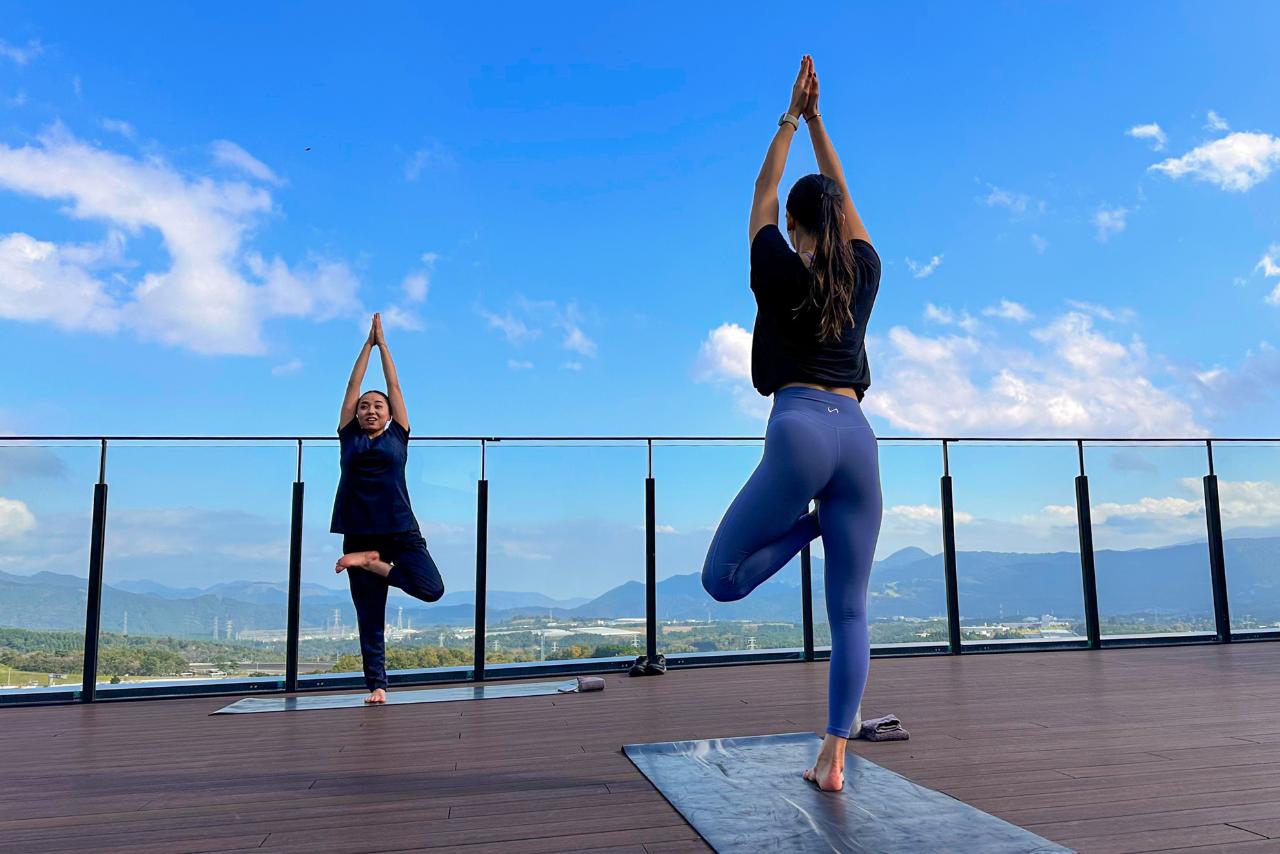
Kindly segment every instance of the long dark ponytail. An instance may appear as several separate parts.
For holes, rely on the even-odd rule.
[[[853,310],[856,302],[857,272],[850,245],[844,238],[845,221],[843,192],[837,182],[824,175],[810,174],[799,179],[789,192],[786,208],[797,223],[817,239],[810,271],[809,293],[801,307],[811,305],[819,311],[819,341],[840,340],[846,327],[854,322]]]

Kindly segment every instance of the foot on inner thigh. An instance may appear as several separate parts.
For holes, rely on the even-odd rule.
[[[378,551],[363,551],[344,554],[337,562],[335,566],[335,572],[340,573],[346,569],[351,568],[366,568],[372,563],[379,561],[380,556]]]
[[[821,748],[813,766],[803,772],[804,779],[814,783],[823,791],[841,791],[844,783],[844,766],[846,739],[827,734],[824,738]]]
[[[385,704],[386,700],[386,694],[385,690],[381,688],[375,689],[365,698],[364,703],[369,704]]]

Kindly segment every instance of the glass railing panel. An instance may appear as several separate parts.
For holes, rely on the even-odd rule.
[[[1146,636],[1190,636],[1215,633],[1202,481],[1208,467],[1204,443],[1085,443],[1085,459],[1089,485],[1101,635],[1105,637]]]
[[[795,558],[745,598],[735,602],[717,602],[702,588],[701,573],[711,540],[729,506],[759,462],[762,450],[760,442],[718,442],[688,443],[666,442],[655,445],[654,465],[656,496],[659,651],[665,655],[799,649],[803,644],[800,560]]]
[[[645,590],[644,480],[648,469],[645,443],[500,442],[488,445],[489,518],[487,559],[486,668],[515,663],[579,661],[637,655],[644,646]]]
[[[97,442],[23,442],[0,440],[0,697],[12,695],[28,696],[79,688],[82,682],[86,599],[93,491],[98,476],[99,446]]]
[[[963,643],[993,644],[1086,639],[1074,478],[1079,473],[1076,443],[957,443],[950,444],[950,466],[953,482],[961,634]]]
[[[417,671],[472,667],[474,659],[474,601],[476,493],[480,470],[479,443],[411,440],[406,475],[410,498],[420,529],[445,584],[445,596],[436,603],[425,603],[395,588],[389,589],[384,632],[388,676],[407,675]],[[299,641],[299,674],[303,677],[331,674],[358,677],[362,672],[357,622],[347,575],[335,573],[335,562],[342,554],[343,536],[329,532],[340,470],[337,442],[306,442],[303,459],[305,484],[302,588]]]
[[[1218,482],[1231,627],[1234,632],[1280,631],[1280,443],[1214,443],[1214,459]]]
[[[108,504],[99,646],[98,681],[104,691],[116,687],[168,687],[203,682],[284,679],[291,489],[296,464],[296,445],[290,442],[113,442],[107,457]]]

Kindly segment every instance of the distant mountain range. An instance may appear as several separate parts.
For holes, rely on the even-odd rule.
[[[231,620],[236,629],[281,629],[285,622],[286,586],[249,581],[224,583],[207,588],[171,588],[154,581],[128,581],[104,586],[101,624],[105,631],[120,632],[127,611],[130,634],[170,634],[212,638],[214,622]],[[1042,553],[959,552],[957,561],[962,618],[967,622],[1049,613],[1077,618],[1083,613],[1079,558],[1075,552]],[[1212,612],[1206,545],[1197,543],[1147,549],[1095,552],[1102,616],[1160,612],[1168,615]],[[716,603],[705,594],[697,572],[668,577],[657,584],[659,619],[798,620],[801,606],[797,572],[783,572],[738,603]],[[942,555],[907,547],[874,564],[869,605],[872,619],[937,616],[945,612]],[[0,625],[41,629],[81,629],[84,624],[85,579],[47,571],[27,576],[0,572]],[[1280,619],[1280,537],[1230,538],[1225,545],[1232,613],[1268,621]],[[557,599],[533,592],[489,591],[488,621],[497,624],[523,615],[609,619],[644,616],[643,583],[630,580],[591,600]],[[395,592],[388,605],[388,619],[395,620],[398,605],[414,625],[471,625],[474,619],[474,594],[468,591],[448,594],[438,604],[426,605]],[[331,625],[335,609],[346,626],[355,622],[348,592],[304,583],[301,602],[303,626]],[[824,605],[823,562],[814,558],[815,613],[821,621]]]

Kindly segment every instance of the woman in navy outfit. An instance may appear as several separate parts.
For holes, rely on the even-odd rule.
[[[388,587],[395,587],[422,601],[435,602],[444,594],[443,582],[413,515],[405,479],[410,423],[393,360],[388,350],[379,314],[375,314],[366,340],[348,381],[339,422],[341,473],[332,515],[331,532],[343,534],[343,556],[337,561],[335,572],[347,571],[358,623],[365,681],[370,692],[366,703],[385,703],[387,687],[384,634]],[[378,347],[388,392],[373,390],[359,393],[373,348]]]

